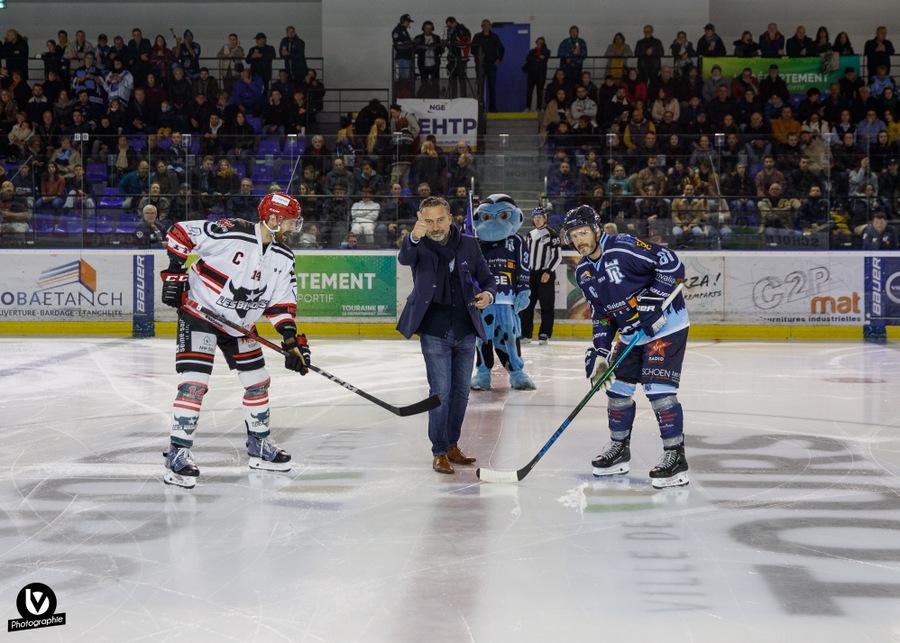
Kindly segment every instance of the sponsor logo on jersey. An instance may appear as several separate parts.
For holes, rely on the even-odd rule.
[[[639,247],[648,251],[652,250],[650,245],[643,241],[639,239],[635,238],[635,244]]]
[[[674,370],[655,367],[646,367],[642,369],[642,377],[651,377],[669,380],[675,383],[679,382],[680,378],[680,372]]]
[[[611,282],[617,285],[622,283],[624,280],[624,275],[619,266],[618,259],[614,259],[607,262],[604,267],[607,275]]]
[[[212,334],[203,332],[191,331],[191,346],[194,351],[209,354],[215,354],[216,340]]]
[[[648,345],[650,351],[648,357],[648,362],[664,362],[666,355],[665,350],[673,344],[660,339]]]
[[[244,319],[249,310],[264,309],[269,304],[269,299],[261,299],[267,290],[267,286],[257,289],[250,289],[242,287],[236,289],[230,281],[228,285],[233,297],[228,297],[224,295],[220,296],[216,301],[217,305],[227,308],[235,310],[240,318]]]

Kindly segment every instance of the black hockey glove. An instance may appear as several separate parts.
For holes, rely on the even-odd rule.
[[[298,336],[290,336],[285,338],[282,343],[282,347],[287,353],[285,356],[285,368],[298,372],[302,375],[306,375],[309,369],[307,367],[311,362],[310,350],[305,333]]]
[[[638,294],[636,308],[639,318],[639,322],[646,335],[652,337],[663,328],[666,322],[666,317],[662,309],[662,305],[667,296],[661,294],[654,290],[648,288]]]
[[[178,308],[183,304],[188,288],[188,276],[185,269],[175,269],[171,268],[160,272],[160,276],[163,282],[161,294],[161,299],[163,303],[174,308]]]

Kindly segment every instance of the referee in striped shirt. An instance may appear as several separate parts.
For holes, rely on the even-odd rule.
[[[554,322],[555,270],[561,261],[559,236],[547,226],[548,220],[546,211],[542,208],[537,208],[531,213],[534,227],[528,234],[527,238],[531,270],[530,277],[531,296],[529,306],[520,312],[523,343],[530,343],[533,333],[535,307],[539,301],[541,309],[541,322],[539,332],[540,344],[546,344],[552,336]]]

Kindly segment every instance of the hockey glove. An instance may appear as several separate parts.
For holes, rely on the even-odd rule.
[[[638,314],[639,322],[646,335],[651,337],[661,330],[666,323],[667,319],[662,309],[662,305],[666,298],[666,296],[659,294],[651,289],[646,289],[637,295],[637,302],[636,309]]]
[[[308,366],[311,362],[310,351],[305,333],[298,336],[292,336],[285,338],[282,343],[282,347],[287,353],[285,356],[285,368],[298,372],[302,375],[308,374]]]
[[[184,302],[188,288],[188,276],[186,272],[183,268],[181,270],[170,268],[159,273],[163,283],[161,293],[161,299],[164,304],[174,308],[179,308]]]
[[[586,377],[590,379],[592,386],[596,385],[597,381],[603,376],[610,367],[609,356],[611,351],[604,349],[598,349],[590,346],[585,353],[585,367]],[[616,379],[614,373],[611,373],[601,386],[601,388],[605,389],[609,388]]]

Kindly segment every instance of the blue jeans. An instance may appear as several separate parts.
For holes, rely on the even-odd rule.
[[[420,335],[420,342],[426,366],[426,372],[431,394],[438,394],[442,404],[429,412],[428,432],[434,455],[445,455],[449,447],[457,444],[468,403],[470,383],[475,353],[476,337],[473,333],[457,339],[450,330],[445,337],[426,335]]]

